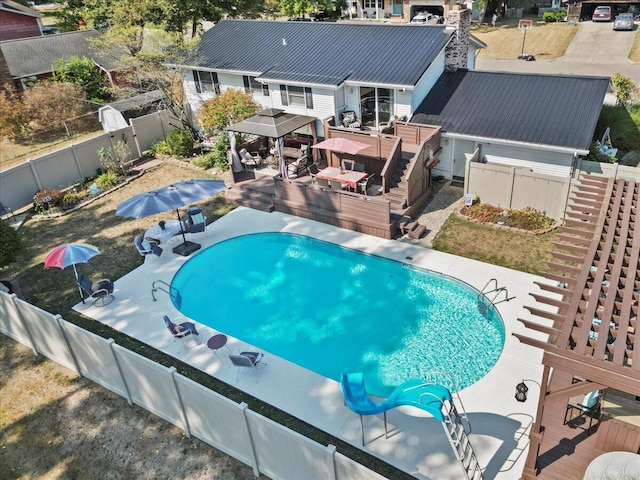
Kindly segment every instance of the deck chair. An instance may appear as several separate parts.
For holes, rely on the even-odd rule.
[[[343,170],[354,170],[356,162],[353,160],[347,159],[343,159],[341,162],[341,166]]]
[[[174,340],[175,341],[179,340],[183,340],[178,352],[179,354],[185,344],[184,339],[191,335],[200,335],[196,328],[195,324],[191,322],[185,322],[178,324],[176,324],[170,320],[168,316],[164,314],[163,318],[165,325],[172,335]]]
[[[329,180],[322,178],[316,178],[316,182],[319,187],[328,188],[329,186]]]
[[[13,219],[14,223],[16,220],[16,218],[14,213],[12,209],[0,203],[0,218],[2,218],[10,215]]]
[[[240,159],[246,170],[247,167],[255,168],[261,165],[262,161],[262,157],[257,152],[253,152],[249,153],[244,147],[239,151]]]
[[[356,162],[354,165],[354,171],[361,172],[365,172],[365,164]]]
[[[586,394],[581,402],[575,404],[569,403],[565,414],[565,420],[564,424],[570,424],[577,425],[582,418],[584,420],[589,419],[589,424],[588,429],[591,429],[594,420],[598,420],[601,415],[601,390],[595,390]],[[574,411],[578,412],[577,416],[573,416]]]
[[[191,233],[199,233],[204,232],[206,228],[206,224],[205,222],[207,217],[205,217],[202,211],[199,207],[192,207],[187,210],[187,221],[188,231]]]
[[[313,163],[307,167],[307,169],[311,178],[311,183],[318,183],[317,180],[316,176],[319,172],[319,168],[318,170],[317,164]]]
[[[114,284],[108,279],[102,279],[94,282],[85,275],[80,273],[77,278],[77,283],[82,290],[87,294],[89,299],[92,299],[92,305],[97,306],[104,306],[110,304],[114,299],[113,291],[114,289]],[[84,304],[84,297],[82,300]]]
[[[236,382],[239,379],[242,369],[252,369],[256,371],[256,383],[258,383],[260,372],[260,365],[267,365],[261,362],[264,356],[264,353],[254,352],[248,352],[246,351],[239,354],[230,354],[229,357],[232,363],[238,368],[236,378]]]
[[[329,180],[329,185],[332,191],[335,192],[340,192],[346,189],[346,185],[344,185],[340,182],[339,181]]]
[[[134,243],[138,251],[141,256],[146,257],[154,254],[159,257],[162,253],[162,249],[156,242],[149,239],[144,239],[140,234],[134,238]]]

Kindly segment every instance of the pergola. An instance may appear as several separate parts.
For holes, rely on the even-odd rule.
[[[232,132],[272,138],[277,142],[279,153],[279,170],[283,177],[287,178],[287,170],[284,158],[284,137],[289,134],[309,124],[310,125],[314,145],[317,139],[315,121],[315,117],[286,113],[283,109],[269,108],[260,111],[254,116],[232,125],[227,128],[230,136],[234,167],[240,169],[235,171],[240,171],[242,167],[239,163],[239,158],[235,148],[235,137]]]
[[[544,368],[537,414],[530,435],[531,442],[523,479],[539,478],[536,473],[539,451],[546,437],[553,438],[557,420],[550,412],[556,406],[574,396],[609,387],[636,396],[640,396],[640,361],[633,362],[636,347],[636,327],[640,289],[638,274],[640,247],[640,227],[635,229],[636,211],[640,186],[633,181],[584,174],[570,199],[553,256],[555,260],[547,263],[551,271],[543,275],[553,283],[535,282],[545,294],[531,294],[539,306],[526,308],[534,316],[533,320],[517,319],[530,330],[547,334],[547,342],[525,335],[515,334],[521,342],[542,349]],[[620,448],[637,453],[640,440],[639,431]]]

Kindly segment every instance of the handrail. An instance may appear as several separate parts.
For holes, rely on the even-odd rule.
[[[151,292],[152,296],[154,302],[157,301],[155,294],[156,291],[161,291],[168,294],[170,298],[174,299],[179,305],[181,302],[181,297],[179,291],[174,287],[170,285],[166,282],[162,280],[155,280],[152,284],[152,288]],[[167,287],[167,289],[161,286],[155,286],[159,283]]]
[[[450,390],[452,397],[452,404],[455,398],[460,406],[461,412],[458,412],[460,418],[464,419],[468,428],[468,432],[465,428],[465,433],[469,433],[473,430],[470,422],[465,408],[461,398],[459,394],[459,390],[455,381],[449,374],[443,371],[439,371],[435,370],[428,373],[427,378],[427,382],[432,383],[436,383],[441,384],[437,380],[437,376],[441,375],[449,382],[453,390]]]
[[[492,278],[484,285],[485,286],[481,289],[480,294],[485,295],[483,294],[488,293],[498,290],[499,287],[498,286],[497,280],[496,278]],[[485,290],[489,285],[492,281],[495,282],[495,288],[492,290],[487,291],[485,292]]]
[[[505,301],[509,302],[509,297],[507,288],[506,287],[502,287],[498,289],[497,288],[496,293],[492,299],[490,300],[492,304],[495,304],[495,301],[502,291],[503,292],[505,293]]]

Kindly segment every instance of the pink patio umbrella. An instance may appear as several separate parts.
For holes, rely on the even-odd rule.
[[[336,152],[354,155],[370,146],[367,144],[353,140],[341,137],[333,137],[325,140],[314,145],[312,148],[317,148],[329,150]]]
[[[86,263],[91,258],[100,254],[98,248],[92,245],[77,243],[70,243],[68,244],[63,244],[51,250],[46,256],[44,262],[44,268],[56,267],[63,269],[72,264],[75,276],[77,282],[78,276],[75,265],[78,263]],[[82,299],[83,297],[82,290],[78,287]]]

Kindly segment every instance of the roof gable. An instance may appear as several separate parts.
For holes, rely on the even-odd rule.
[[[99,37],[99,33],[94,30],[83,30],[73,32],[37,37],[18,39],[0,42],[0,47],[13,78],[21,78],[36,75],[52,71],[53,67],[60,58],[68,59],[74,56],[90,58],[108,70],[113,70],[113,65],[99,58],[93,50],[88,40]]]
[[[416,111],[411,121],[418,123],[441,125],[445,132],[535,144],[548,145],[584,150],[589,148],[610,80],[604,77],[570,76],[458,70],[454,72],[444,72]]]
[[[289,22],[242,20],[223,20],[203,34],[199,50],[199,66],[212,69],[251,73],[264,80],[337,86],[346,81],[384,85],[413,86],[446,45],[453,32],[442,26],[358,24],[326,22]]]
[[[0,3],[0,10],[2,10],[13,13],[23,15],[39,18],[45,15],[32,9],[11,0],[2,0]]]

